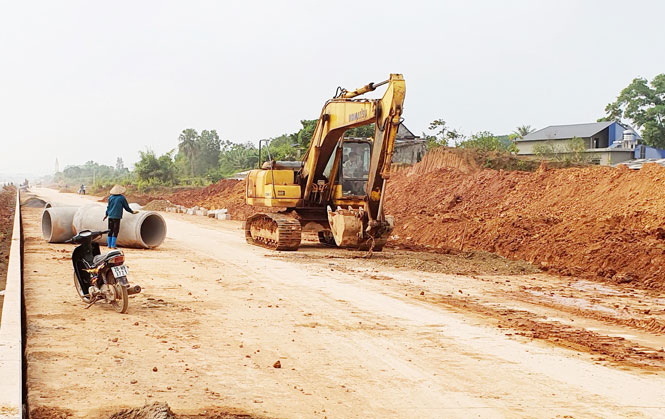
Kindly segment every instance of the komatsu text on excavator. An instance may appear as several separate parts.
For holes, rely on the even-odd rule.
[[[393,217],[384,215],[385,188],[389,175],[396,133],[401,120],[405,91],[405,82],[401,74],[391,74],[388,80],[378,83],[372,83],[353,91],[338,89],[336,96],[325,103],[308,149],[302,160],[297,162],[267,161],[259,169],[250,171],[246,179],[246,201],[249,205],[286,209],[279,212],[257,214],[248,218],[245,223],[246,240],[250,243],[278,250],[296,250],[301,242],[301,231],[310,229],[318,232],[319,240],[325,244],[355,249],[381,251],[394,227]],[[347,129],[375,123],[374,139],[345,139],[344,134]],[[388,84],[382,99],[361,99],[357,97]]]

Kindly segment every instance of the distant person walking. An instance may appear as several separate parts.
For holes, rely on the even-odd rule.
[[[110,191],[106,213],[104,220],[108,219],[108,228],[110,231],[107,237],[107,247],[114,249],[116,248],[116,242],[120,227],[120,223],[123,215],[123,209],[133,214],[137,214],[139,211],[134,211],[130,208],[127,200],[123,194],[127,191],[125,187],[116,184]]]

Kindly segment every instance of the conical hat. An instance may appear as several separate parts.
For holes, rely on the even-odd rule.
[[[120,195],[125,193],[126,192],[126,188],[120,185],[116,184],[110,191],[110,194],[113,195]]]

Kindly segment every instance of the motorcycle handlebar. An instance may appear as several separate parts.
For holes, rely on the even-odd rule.
[[[96,238],[105,234],[108,234],[110,231],[110,229],[107,229],[107,230],[92,232],[92,236],[95,238]]]
[[[107,230],[91,232],[88,231],[93,238],[94,239],[105,234],[108,234],[111,230],[107,229]],[[80,238],[80,234],[78,234],[71,238],[63,242],[66,243],[77,243]]]

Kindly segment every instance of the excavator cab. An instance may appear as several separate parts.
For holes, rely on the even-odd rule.
[[[342,144],[342,150],[341,165],[337,171],[337,175],[333,186],[334,190],[332,196],[333,199],[354,198],[362,198],[365,194],[365,186],[369,176],[372,140],[360,138],[344,138]],[[336,147],[324,171],[325,178],[329,180],[337,151]]]
[[[342,185],[342,196],[365,196],[365,187],[369,173],[371,145],[369,141],[363,140],[351,140],[345,139],[343,143],[342,165],[339,172],[338,184]]]

